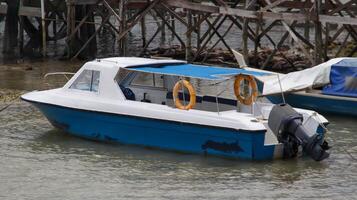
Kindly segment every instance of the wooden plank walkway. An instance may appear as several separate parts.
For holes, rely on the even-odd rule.
[[[232,0],[228,1],[220,0],[197,1],[181,0],[70,0],[63,1],[57,0],[44,0],[44,14],[41,13],[40,0],[33,5],[26,5],[27,0],[16,0],[21,2],[17,15],[27,18],[31,17],[42,18],[46,21],[45,26],[49,29],[49,24],[53,24],[53,30],[60,23],[65,27],[66,31],[67,52],[68,58],[75,58],[79,56],[89,48],[94,49],[96,45],[95,41],[100,29],[107,26],[115,33],[120,55],[126,55],[128,33],[137,25],[142,30],[143,52],[149,48],[155,37],[165,37],[166,31],[171,32],[172,36],[176,38],[182,48],[186,50],[186,58],[190,61],[195,61],[206,49],[212,49],[220,43],[230,51],[230,45],[226,40],[228,33],[234,29],[232,27],[238,28],[242,37],[242,51],[246,57],[250,50],[248,46],[249,41],[254,42],[254,52],[262,47],[260,40],[265,37],[270,42],[273,52],[264,63],[269,63],[269,59],[272,59],[286,41],[290,37],[301,51],[314,65],[329,58],[328,52],[331,45],[343,41],[339,48],[334,56],[338,56],[345,44],[349,42],[357,43],[356,17],[357,7],[357,0],[307,0],[303,1],[289,0]],[[145,22],[147,15],[157,20],[157,30],[152,38],[147,38],[147,34]],[[284,28],[286,32],[278,41],[274,41],[271,36],[273,29],[278,26]],[[184,36],[178,34],[177,22],[186,27]],[[8,6],[3,3],[0,6],[0,14],[8,15]],[[41,46],[45,47],[48,39],[47,30],[42,33],[43,41]],[[208,46],[213,37],[219,39],[212,47]],[[223,30],[222,24],[231,24],[228,29]],[[349,54],[353,55],[357,50],[357,44]],[[310,37],[311,26],[315,32],[314,37]],[[82,41],[80,46],[76,46],[78,37]],[[94,20],[94,16],[98,16],[103,20],[99,21]],[[54,30],[55,38],[61,38],[55,34],[63,34]],[[202,32],[202,27],[208,27],[207,32]],[[197,44],[192,44],[192,38],[196,38]],[[302,26],[304,30],[303,34],[298,29]],[[24,25],[24,21],[20,20],[20,24]],[[82,30],[90,30],[84,34]],[[338,27],[334,31],[331,27]]]

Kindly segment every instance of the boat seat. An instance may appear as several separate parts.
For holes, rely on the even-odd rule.
[[[127,88],[121,85],[119,85],[121,90],[122,90],[123,93],[127,100],[131,100],[135,101],[136,100],[134,92],[129,88]]]

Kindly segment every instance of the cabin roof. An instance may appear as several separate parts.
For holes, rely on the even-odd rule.
[[[199,65],[189,64],[162,64],[160,65],[155,65],[135,66],[126,68],[129,70],[143,72],[160,74],[178,76],[188,77],[195,78],[210,80],[224,80],[236,75],[241,74],[251,75],[255,76],[259,76],[270,75],[269,73],[255,71],[243,69],[235,68],[219,67]]]

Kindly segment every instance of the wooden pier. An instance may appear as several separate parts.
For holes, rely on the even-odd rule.
[[[261,49],[268,48],[272,49],[260,65],[261,69],[267,66],[284,45],[288,45],[299,50],[304,57],[312,64],[317,64],[332,57],[342,56],[353,56],[357,51],[357,11],[357,0],[246,0],[192,0],[60,0],[0,0],[0,19],[4,24],[3,53],[13,53],[17,50],[21,56],[26,55],[25,49],[34,49],[46,56],[48,43],[64,40],[66,45],[64,54],[69,59],[95,57],[98,47],[98,39],[102,30],[106,29],[113,33],[119,56],[127,55],[129,44],[128,39],[131,32],[135,26],[140,29],[142,44],[142,49],[136,53],[143,56],[147,50],[158,45],[153,43],[154,39],[160,37],[164,39],[161,44],[171,45],[165,38],[171,36],[175,40],[189,62],[203,62],[207,59],[207,55],[219,45],[223,46],[227,51],[231,51],[232,44],[226,40],[231,36],[241,37],[239,49],[247,58],[249,53],[257,55]],[[149,37],[147,28],[148,18],[155,20],[156,28]],[[272,37],[277,26],[283,30],[282,37],[276,38]],[[262,40],[268,41],[263,44]]]

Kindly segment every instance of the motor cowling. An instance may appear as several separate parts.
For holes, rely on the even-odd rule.
[[[288,158],[297,156],[300,145],[305,153],[316,161],[320,161],[328,157],[329,157],[329,153],[325,151],[329,148],[326,141],[324,141],[323,136],[314,132],[307,130],[303,125],[303,116],[294,110],[290,105],[286,104],[279,104],[274,106],[269,115],[268,124],[270,128],[277,137],[278,141],[284,145],[283,157]]]

